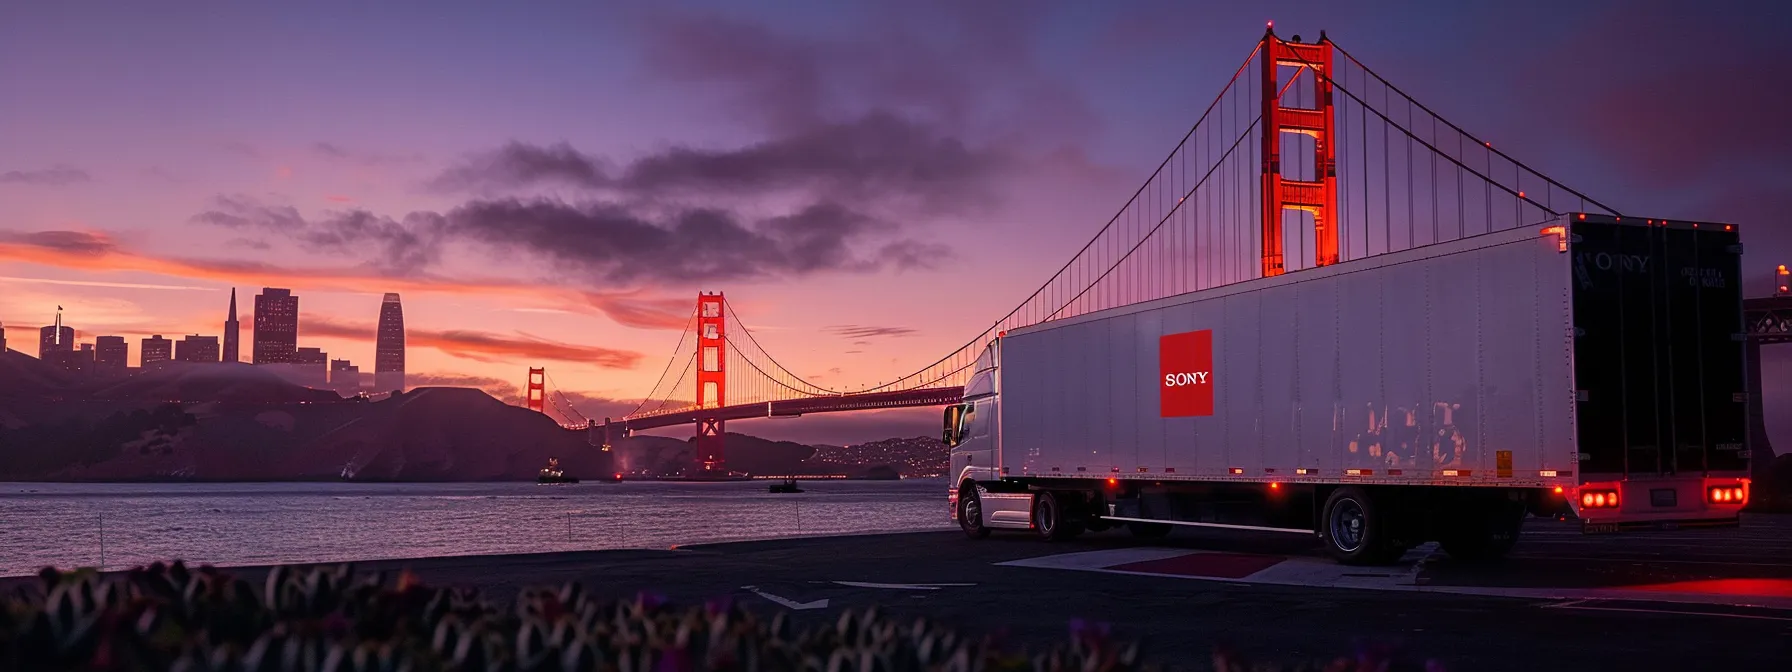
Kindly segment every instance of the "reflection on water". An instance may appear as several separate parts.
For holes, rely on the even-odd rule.
[[[948,527],[943,480],[922,479],[899,481],[804,481],[802,494],[770,494],[764,482],[540,485],[529,483],[427,484],[276,483],[266,484],[86,484],[0,483],[0,575],[30,574],[45,566],[99,566],[115,569],[176,558],[219,566],[622,548],[659,548],[705,541],[837,533],[938,529]]]

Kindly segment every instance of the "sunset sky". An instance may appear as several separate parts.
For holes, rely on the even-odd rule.
[[[61,306],[84,342],[99,334],[140,336],[220,333],[230,288],[237,287],[245,322],[261,286],[289,287],[301,296],[300,342],[372,369],[374,325],[383,292],[403,295],[412,382],[479,385],[502,395],[540,365],[593,416],[620,415],[654,385],[701,290],[724,291],[759,341],[792,370],[830,388],[891,380],[954,350],[1024,298],[1106,221],[1194,121],[1273,18],[1283,35],[1321,30],[1438,112],[1564,182],[1634,214],[1743,224],[1750,296],[1768,293],[1768,268],[1792,260],[1792,240],[1782,211],[1792,195],[1792,134],[1761,126],[1792,109],[1792,89],[1774,81],[1778,41],[1792,25],[1792,3],[1580,2],[1393,2],[1370,8],[1326,2],[961,2],[898,0],[863,3],[13,2],[0,9],[0,319],[13,349],[35,354],[35,333]],[[732,431],[840,443],[937,431],[934,409],[730,425]],[[1792,354],[1770,353],[1768,367],[1792,379]]]

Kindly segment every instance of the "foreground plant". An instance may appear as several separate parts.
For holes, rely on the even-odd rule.
[[[1043,652],[1010,651],[988,638],[970,636],[925,620],[895,620],[872,610],[845,612],[831,624],[798,630],[782,612],[768,619],[725,601],[678,609],[653,594],[620,601],[594,598],[578,584],[524,591],[510,604],[500,605],[469,591],[425,587],[406,573],[389,582],[384,575],[356,577],[349,567],[298,569],[276,566],[258,586],[207,566],[194,570],[177,561],[112,575],[44,569],[42,598],[17,595],[0,603],[0,669],[391,672],[462,670],[682,672],[686,670],[949,671],[1005,670],[1124,671],[1156,668],[1142,665],[1136,645],[1114,641],[1105,627],[1074,623],[1067,640]],[[1382,659],[1361,659],[1348,666],[1319,666],[1329,670],[1399,670]],[[1257,669],[1224,657],[1213,660],[1221,670]]]

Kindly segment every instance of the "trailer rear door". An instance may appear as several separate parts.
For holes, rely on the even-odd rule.
[[[1742,330],[1739,244],[1733,226],[1642,222],[1576,221],[1570,225],[1573,274],[1578,431],[1583,473],[1666,476],[1745,471],[1743,343],[1734,337]]]

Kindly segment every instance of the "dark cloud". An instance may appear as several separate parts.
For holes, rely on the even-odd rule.
[[[899,327],[854,325],[836,325],[823,328],[824,332],[852,339],[862,339],[880,337],[900,337],[912,335],[918,332],[915,328]],[[869,341],[857,340],[853,344],[869,344]]]
[[[832,202],[815,203],[792,214],[747,223],[731,212],[707,209],[686,210],[656,222],[610,202],[576,205],[553,199],[511,199],[476,201],[446,213],[447,230],[456,237],[489,246],[538,255],[588,277],[624,283],[646,280],[689,281],[807,274],[831,270],[864,271],[900,266],[912,259],[866,258],[855,252],[854,244],[890,227],[870,217]]]
[[[20,184],[42,186],[63,186],[92,181],[91,175],[84,170],[65,166],[58,166],[49,168],[33,170],[13,170],[0,172],[0,184]]]
[[[439,256],[437,235],[441,229],[441,217],[433,213],[422,212],[412,213],[399,220],[357,209],[330,213],[319,219],[307,220],[292,206],[267,205],[246,196],[222,196],[215,199],[214,209],[194,216],[195,221],[237,229],[253,229],[290,238],[310,249],[329,252],[350,253],[370,247],[379,251],[374,261],[379,267],[397,272],[416,272],[434,262]]]
[[[435,189],[451,191],[493,188],[516,188],[548,183],[559,183],[596,188],[608,186],[610,182],[601,159],[581,153],[565,142],[542,146],[512,141],[495,150],[476,155],[438,175],[430,183]]]
[[[56,252],[84,256],[99,256],[115,251],[118,247],[110,237],[102,233],[75,231],[50,230],[31,232],[14,232],[0,231],[0,242],[18,243]]]
[[[961,132],[995,130],[1003,134],[1029,127],[1048,139],[1055,133],[1087,129],[1094,124],[1087,103],[1033,56],[1048,10],[1027,2],[910,1],[878,3],[867,10],[864,24],[834,37],[774,29],[762,23],[716,14],[665,10],[650,13],[644,23],[647,64],[661,80],[711,87],[724,93],[730,113],[743,114],[773,133],[786,134],[859,116],[870,109],[895,111]],[[1077,118],[1082,127],[1036,126],[1043,120]]]
[[[1763,131],[1759,117],[1765,111],[1792,108],[1792,89],[1762,78],[1760,64],[1775,62],[1778,50],[1771,39],[1745,39],[1766,24],[1792,22],[1792,5],[1781,3],[1745,12],[1690,12],[1683,4],[1661,0],[1639,0],[1612,5],[1588,15],[1585,23],[1598,29],[1573,31],[1561,37],[1555,49],[1539,52],[1523,75],[1525,87],[1542,99],[1563,102],[1537,108],[1545,123],[1575,128],[1575,135],[1615,170],[1659,188],[1733,179],[1740,167],[1758,167],[1783,184],[1789,175],[1782,158],[1792,151],[1792,134]],[[1670,48],[1634,48],[1629,46],[1636,35],[1672,35]]]
[[[1013,158],[995,148],[974,148],[932,126],[879,111],[845,123],[820,124],[792,134],[733,149],[715,150],[677,146],[632,161],[611,174],[600,157],[585,154],[565,143],[543,146],[512,142],[449,168],[430,182],[436,189],[479,190],[572,184],[627,200],[695,196],[711,202],[718,196],[759,198],[778,193],[848,197],[856,202],[923,212],[960,211],[985,207],[993,200],[994,182],[1016,166]]]

